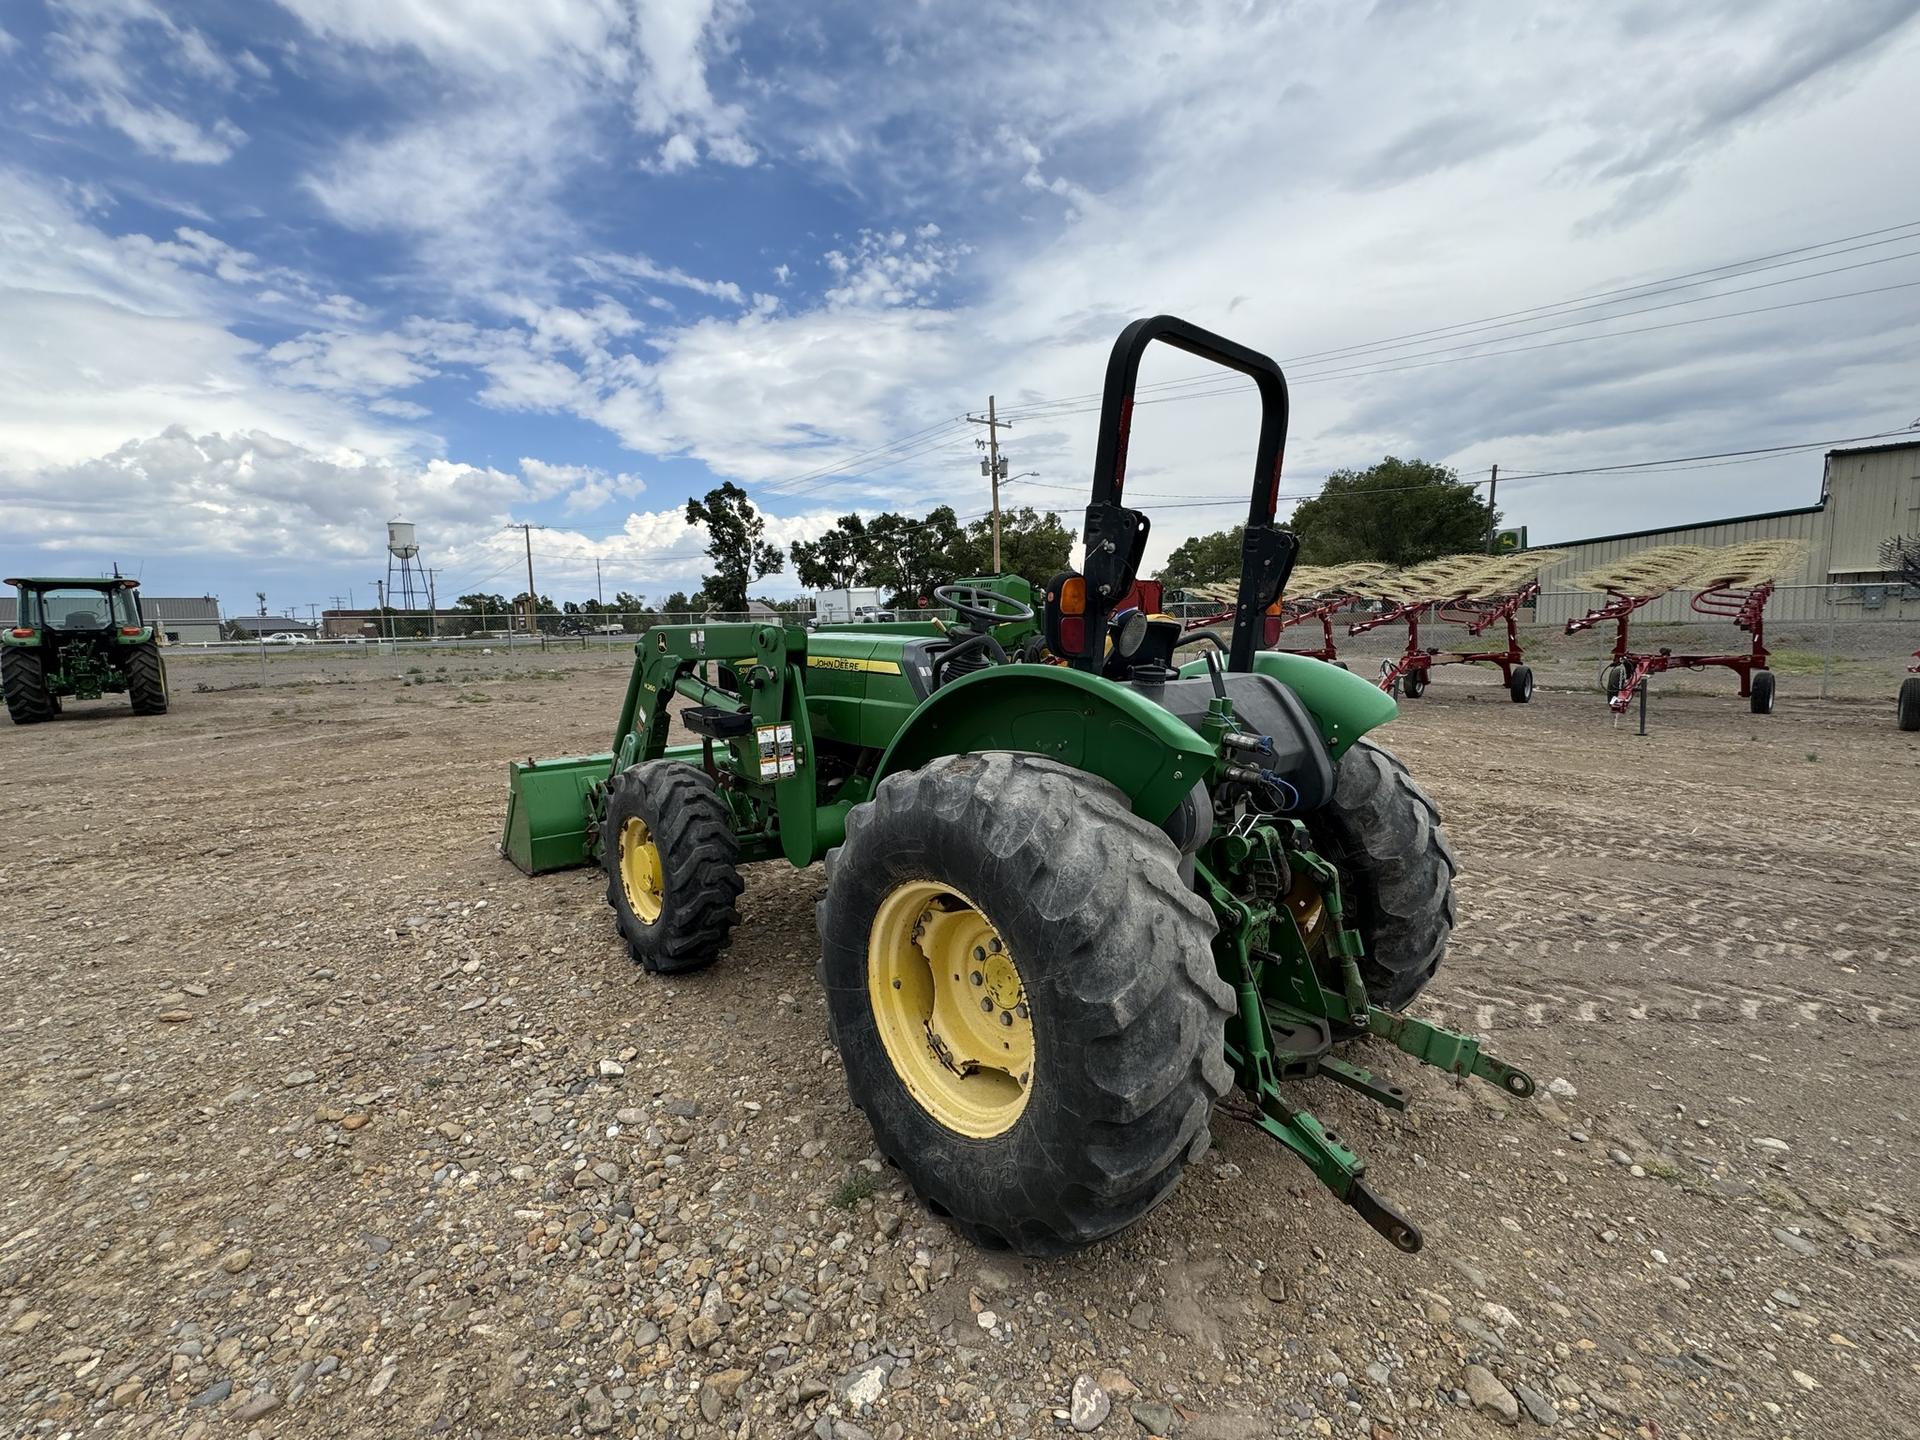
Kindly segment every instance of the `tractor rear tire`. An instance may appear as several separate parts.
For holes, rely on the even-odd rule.
[[[127,656],[125,666],[129,696],[134,714],[142,716],[164,715],[169,707],[169,691],[164,660],[157,643],[150,641],[132,649]]]
[[[1365,950],[1359,966],[1371,1001],[1393,1011],[1403,1010],[1421,991],[1441,965],[1456,916],[1452,882],[1457,866],[1442,829],[1438,809],[1394,756],[1362,738],[1338,762],[1334,799],[1306,819],[1317,848],[1340,870],[1347,922],[1358,931]]]
[[[1533,696],[1535,687],[1534,678],[1529,667],[1522,665],[1514,668],[1508,685],[1511,701],[1517,704],[1528,704]]]
[[[1897,721],[1899,730],[1907,732],[1920,731],[1920,676],[1911,676],[1903,680],[1897,699]]]
[[[46,681],[44,656],[41,651],[20,647],[0,648],[0,692],[4,692],[4,702],[13,723],[17,725],[31,724],[53,719],[59,712],[58,702]]]
[[[608,876],[607,898],[634,961],[653,974],[683,974],[704,969],[719,958],[738,919],[736,901],[744,886],[737,867],[739,850],[728,805],[709,776],[695,765],[656,759],[638,764],[612,777],[600,833],[600,861]]]
[[[977,1244],[1040,1256],[1071,1252],[1132,1225],[1169,1196],[1187,1164],[1208,1148],[1211,1109],[1234,1081],[1222,1042],[1236,997],[1218,975],[1210,947],[1217,927],[1213,912],[1180,877],[1181,855],[1163,832],[1132,814],[1124,793],[1102,780],[1034,754],[986,751],[939,758],[918,771],[890,776],[848,817],[846,843],[828,855],[828,887],[816,910],[829,1029],[845,1064],[850,1098],[866,1115],[879,1145],[927,1202]],[[1010,1058],[993,1050],[1004,1034]]]
[[[1774,710],[1776,686],[1773,671],[1761,669],[1752,672],[1750,682],[1750,712],[1756,715],[1771,715]]]

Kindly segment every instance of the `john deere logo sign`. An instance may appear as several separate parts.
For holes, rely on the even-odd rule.
[[[1527,530],[1526,526],[1497,530],[1493,549],[1496,554],[1521,552],[1528,548]]]

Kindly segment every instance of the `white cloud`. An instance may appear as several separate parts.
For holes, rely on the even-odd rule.
[[[694,276],[676,267],[659,265],[644,255],[609,253],[602,253],[581,259],[580,264],[589,275],[597,279],[619,276],[633,280],[686,289],[705,296],[738,304],[745,303],[739,284],[729,281],[713,281]]]
[[[258,430],[196,434],[183,426],[170,426],[154,436],[126,442],[98,458],[8,477],[19,542],[51,549],[107,550],[151,556],[196,555],[302,560],[323,563],[360,560],[376,548],[385,520],[403,512],[414,520],[426,540],[460,538],[503,523],[522,490],[515,478],[496,471],[434,460],[418,466],[342,449],[318,450]]]
[[[342,144],[331,159],[307,177],[306,186],[336,222],[352,230],[396,232],[413,238],[426,263],[428,284],[457,291],[487,290],[544,270],[555,247],[568,243],[576,227],[555,199],[569,169],[587,149],[590,132],[578,100],[565,86],[531,87],[512,95],[496,94],[404,124],[380,137],[357,136]]]
[[[523,285],[536,277],[576,227],[556,199],[572,174],[588,159],[603,159],[596,124],[608,106],[623,106],[634,132],[658,143],[633,163],[665,174],[692,168],[704,157],[731,167],[755,162],[742,106],[716,99],[708,81],[708,65],[731,50],[730,32],[745,13],[729,0],[695,0],[630,8],[613,0],[413,0],[281,0],[311,31],[333,44],[410,54],[433,69],[432,100],[379,136],[353,135],[308,177],[308,187],[336,220],[354,229],[412,234],[440,282],[456,289],[485,289],[518,274]]]
[[[0,381],[0,464],[17,471],[75,462],[181,423],[198,433],[264,429],[303,445],[345,444],[374,453],[392,453],[415,437],[367,419],[330,396],[297,392],[273,383],[259,347],[228,328],[239,307],[223,272],[247,286],[267,271],[212,237],[188,230],[166,242],[139,235],[112,236],[48,187],[0,169]]]
[[[670,169],[692,164],[698,140],[709,157],[728,166],[749,166],[758,159],[757,151],[745,138],[746,113],[740,105],[718,101],[711,92],[707,72],[711,59],[730,50],[732,28],[744,17],[744,6],[729,0],[684,0],[680,3],[642,5],[635,24],[638,71],[632,82],[632,122],[641,134],[668,137],[660,150],[660,162]]]
[[[970,253],[968,246],[942,244],[930,236],[911,244],[902,232],[879,233],[863,229],[847,251],[831,250],[823,258],[838,282],[825,293],[826,302],[834,306],[887,307],[929,302],[936,297],[939,282],[953,274],[960,259]]]
[[[279,0],[315,34],[328,40],[373,49],[411,49],[435,65],[487,77],[532,68],[560,57],[594,56],[619,41],[629,27],[624,5],[611,0],[420,0]]]
[[[519,467],[530,498],[537,500],[561,498],[564,511],[570,515],[592,513],[619,499],[635,498],[646,490],[645,482],[639,476],[628,473],[611,474],[596,467],[547,463],[523,456]]]
[[[244,51],[238,61],[227,58],[194,27],[177,22],[149,0],[53,0],[56,27],[46,43],[52,75],[64,85],[65,104],[74,118],[98,122],[119,131],[146,154],[187,164],[217,164],[227,160],[246,139],[244,132],[223,114],[202,122],[187,114],[189,108],[266,77],[259,59]]]

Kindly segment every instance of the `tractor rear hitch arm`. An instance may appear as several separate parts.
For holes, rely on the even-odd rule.
[[[1526,1073],[1483,1052],[1477,1040],[1411,1017],[1396,1014],[1376,1006],[1369,1007],[1367,1029],[1375,1036],[1387,1040],[1424,1063],[1460,1076],[1473,1076],[1493,1083],[1517,1098],[1530,1098],[1536,1091],[1535,1081]]]

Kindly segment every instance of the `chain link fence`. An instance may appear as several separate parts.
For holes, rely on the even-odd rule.
[[[331,665],[386,656],[392,669],[427,664],[426,656],[511,657],[516,661],[581,654],[621,668],[630,663],[632,645],[657,624],[757,623],[814,626],[811,610],[769,611],[758,608],[747,612],[576,611],[334,613],[311,630],[264,632],[221,640],[176,640],[172,651],[257,658],[265,677],[275,661],[298,656]],[[1920,646],[1920,586],[1846,584],[1777,586],[1763,617],[1764,635],[1783,700],[1878,698],[1897,688]],[[1518,616],[1521,645],[1539,684],[1546,689],[1597,689],[1615,639],[1611,623],[1568,636],[1564,623],[1604,603],[1599,592],[1545,591]],[[1689,592],[1679,591],[1633,614],[1628,638],[1632,650],[1703,654],[1747,653],[1753,638],[1726,618],[1692,612]],[[1368,676],[1406,649],[1406,632],[1396,625],[1349,637],[1347,625],[1387,607],[1362,602],[1333,619],[1340,661]],[[1725,670],[1674,671],[1657,678],[1661,690],[1706,694],[1730,690],[1734,682]],[[1421,646],[1439,651],[1487,648],[1458,625],[1428,615],[1421,623]],[[1280,647],[1317,649],[1323,639],[1317,621],[1283,629]],[[1167,610],[1188,625],[1220,615],[1221,607],[1212,601],[1170,603]],[[893,622],[955,621],[951,609],[902,608],[883,612]],[[221,633],[231,635],[236,627],[258,630],[257,616],[222,620]],[[1473,684],[1470,674],[1456,672],[1445,683]],[[1230,620],[1213,627],[1224,635]]]

